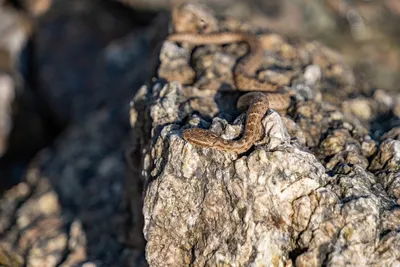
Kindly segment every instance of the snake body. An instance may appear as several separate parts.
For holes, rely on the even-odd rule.
[[[241,32],[209,33],[205,34],[185,33],[176,33],[169,36],[167,40],[178,42],[187,42],[195,45],[214,44],[225,44],[235,42],[247,42],[249,46],[249,53],[236,64],[233,71],[236,86],[238,90],[249,92],[238,99],[237,105],[238,109],[248,108],[244,134],[239,140],[227,140],[221,137],[209,130],[198,128],[191,128],[183,131],[183,138],[192,144],[204,147],[211,147],[220,150],[234,152],[238,154],[244,153],[252,147],[255,142],[261,139],[261,121],[267,111],[271,108],[278,110],[286,110],[290,105],[290,93],[279,94],[270,92],[275,92],[279,89],[277,85],[267,82],[257,80],[254,76],[262,61],[263,55],[263,49],[261,44],[256,35],[250,33]]]
[[[260,139],[261,135],[261,121],[264,115],[269,110],[269,102],[268,98],[264,93],[258,92],[251,92],[241,97],[238,101],[239,106],[239,102],[242,108],[248,107],[245,129],[243,136],[238,140],[228,140],[224,139],[213,132],[212,131],[199,128],[184,129],[183,134],[184,139],[196,145],[207,147],[212,147],[221,150],[234,152],[240,154],[246,152],[254,143]]]
[[[224,32],[220,33],[209,33],[205,34],[185,33],[176,33],[169,36],[167,40],[178,42],[187,42],[196,45],[212,44],[221,45],[236,42],[246,42],[249,46],[249,53],[236,64],[234,70],[234,78],[237,89],[241,91],[258,91],[273,92],[279,89],[277,85],[267,82],[259,81],[253,77],[262,61],[263,55],[263,48],[257,36],[253,34],[244,32]]]

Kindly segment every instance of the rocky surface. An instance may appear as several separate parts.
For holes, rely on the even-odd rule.
[[[214,266],[218,265],[257,266],[387,266],[399,264],[400,217],[398,186],[400,156],[398,135],[392,127],[398,125],[400,119],[396,113],[400,104],[398,95],[361,86],[359,81],[337,53],[315,42],[300,42],[226,18],[218,19],[202,7],[185,6],[174,11],[192,14],[177,20],[172,19],[173,29],[192,32],[250,30],[258,33],[265,49],[264,63],[258,75],[258,79],[273,79],[294,92],[293,102],[286,115],[270,110],[262,121],[265,136],[249,151],[241,155],[193,145],[182,138],[182,130],[194,126],[210,129],[230,140],[242,135],[245,116],[234,109],[239,92],[230,92],[234,87],[231,70],[237,59],[246,53],[246,46],[241,44],[195,46],[165,42],[160,53],[159,78],[154,80],[152,85],[142,87],[134,99],[131,114],[134,138],[131,160],[137,169],[130,179],[128,188],[135,189],[144,187],[144,235],[146,239],[146,259],[151,266]],[[136,199],[128,198],[132,204]],[[131,204],[132,214],[136,211]]]
[[[0,76],[0,109],[0,127],[10,138],[4,148],[8,151],[0,160],[0,167],[10,167],[2,180],[13,181],[3,189],[0,201],[0,265],[9,266],[179,266],[193,265],[262,264],[311,266],[366,265],[375,266],[399,264],[399,135],[400,98],[398,94],[372,87],[345,63],[347,58],[316,42],[304,42],[264,29],[263,24],[279,30],[271,19],[240,22],[230,17],[220,19],[210,8],[188,5],[172,10],[170,31],[202,32],[243,30],[257,33],[265,51],[264,60],[256,79],[270,80],[295,93],[286,114],[271,110],[262,118],[263,138],[249,151],[241,155],[194,146],[182,139],[182,130],[191,127],[209,128],[226,139],[240,137],[246,116],[234,109],[240,92],[230,92],[235,86],[231,68],[247,51],[246,44],[213,45],[197,47],[169,42],[158,43],[166,38],[168,22],[163,13],[145,12],[139,8],[129,9],[115,1],[63,0],[0,0],[0,5],[12,3],[12,10],[20,9],[34,21],[34,30],[26,48],[13,51],[22,64],[18,70],[24,85],[22,97],[11,89],[17,79],[4,70]],[[298,23],[298,13],[286,13],[287,1],[268,1],[270,10],[283,11],[276,19],[296,33],[299,26],[312,25],[326,29],[324,23]],[[19,111],[27,115],[10,121],[9,112],[12,99],[17,99]],[[245,1],[237,8],[228,1],[218,1],[223,5],[230,5],[237,14],[248,15]],[[366,1],[353,1],[350,7],[364,13]],[[309,7],[301,1],[291,1],[298,7]],[[395,5],[394,1],[382,1],[383,5]],[[328,1],[331,7],[343,1]],[[139,87],[130,109],[128,104]],[[341,17],[350,10],[340,8]],[[12,180],[14,176],[23,177],[21,181]],[[283,14],[292,14],[290,22]]]

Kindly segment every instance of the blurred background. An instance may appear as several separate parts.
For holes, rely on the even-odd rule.
[[[126,172],[125,155],[131,141],[129,118],[129,104],[138,89],[154,76],[160,44],[168,33],[169,12],[174,5],[190,1],[149,0],[0,0],[0,159],[1,191],[3,196],[23,179],[47,179],[49,185],[46,190],[55,190],[60,207],[70,227],[78,216],[83,226],[98,225],[86,233],[88,246],[85,256],[105,263],[114,262],[121,256],[134,258],[138,266],[143,263],[142,240],[138,237],[137,252],[124,254],[124,246],[115,233],[103,234],[106,229],[113,227],[122,202],[123,182]],[[400,26],[400,0],[204,0],[195,2],[205,4],[218,15],[231,16],[261,28],[265,28],[290,37],[308,40],[316,40],[343,54],[345,59],[366,87],[400,92]],[[3,241],[12,223],[7,227],[1,228]],[[23,201],[14,208],[14,213]]]

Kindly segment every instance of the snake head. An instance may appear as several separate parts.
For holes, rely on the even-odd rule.
[[[219,139],[222,139],[218,135],[213,132],[212,131],[199,128],[191,128],[189,129],[185,129],[182,134],[184,139],[189,142],[193,144],[209,147],[213,146],[215,142]]]

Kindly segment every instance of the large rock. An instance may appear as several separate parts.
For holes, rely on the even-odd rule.
[[[263,69],[258,78],[278,81],[295,93],[292,105],[285,116],[272,110],[266,113],[262,123],[264,137],[243,155],[193,145],[182,138],[182,131],[189,127],[209,128],[225,138],[232,139],[241,136],[246,115],[238,113],[234,108],[239,92],[229,92],[233,87],[231,69],[238,57],[244,55],[246,46],[231,44],[223,47],[208,45],[197,48],[185,44],[179,45],[166,41],[160,55],[159,79],[155,79],[152,85],[142,87],[134,99],[131,114],[134,135],[131,159],[138,175],[131,176],[127,190],[136,190],[144,186],[144,233],[146,240],[146,259],[151,266],[292,266],[392,266],[399,264],[400,238],[398,231],[400,224],[400,210],[398,206],[400,142],[388,134],[379,141],[371,139],[389,130],[397,117],[391,117],[376,124],[376,119],[392,113],[399,105],[398,96],[379,91],[378,95],[371,90],[371,97],[362,97],[356,89],[359,82],[337,54],[317,43],[291,42],[276,34],[259,34],[265,49]],[[229,19],[221,19],[214,30],[248,30],[247,26]],[[138,214],[137,199],[128,197],[132,214]],[[229,91],[218,92],[208,89],[210,85]],[[369,117],[358,110],[366,107],[371,111]],[[190,23],[213,21],[199,19],[190,18]],[[197,29],[186,24],[185,29]]]

